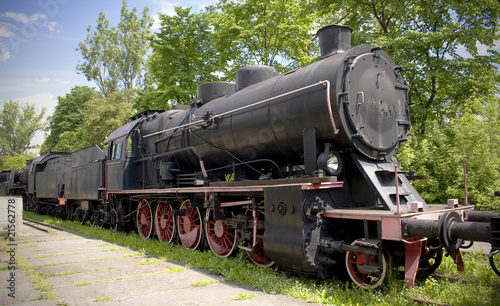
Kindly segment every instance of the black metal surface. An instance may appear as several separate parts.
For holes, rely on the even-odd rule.
[[[450,252],[456,252],[460,247],[463,240],[472,241],[482,241],[487,242],[491,241],[493,232],[489,223],[485,222],[474,222],[468,221],[464,222],[459,214],[455,211],[451,211],[440,216],[439,220],[429,220],[411,219],[402,221],[402,228],[404,237],[418,237],[437,238],[442,245]]]
[[[104,166],[106,155],[98,146],[91,146],[72,153],[71,156],[71,166],[66,168],[65,181],[66,185],[65,198],[69,200],[77,199],[78,200],[92,200],[101,198],[99,189],[105,187]]]

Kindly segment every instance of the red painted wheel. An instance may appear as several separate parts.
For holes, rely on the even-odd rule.
[[[175,224],[171,205],[166,203],[162,203],[157,206],[155,213],[155,227],[157,235],[160,241],[166,243],[170,243],[174,240],[175,234]]]
[[[152,235],[153,231],[153,223],[152,210],[147,200],[142,200],[138,205],[138,209],[136,215],[136,222],[139,235],[144,239],[148,239]]]
[[[222,258],[228,257],[233,253],[236,248],[236,239],[235,230],[233,227],[229,226],[222,221],[215,219],[211,210],[206,214],[209,216],[208,221],[206,224],[206,231],[208,243],[213,253]]]
[[[258,239],[256,242],[256,245],[254,251],[256,252],[248,251],[247,252],[248,256],[249,256],[253,263],[259,266],[264,267],[270,267],[274,265],[274,261],[268,258],[265,252],[263,244],[263,241]],[[248,247],[252,249],[252,244],[248,242]],[[258,234],[262,235],[262,234],[260,230],[258,230]]]
[[[185,200],[182,204],[180,208],[181,210],[185,210],[185,216],[179,216],[177,220],[177,227],[181,244],[188,248],[196,249],[199,245],[201,241],[202,235],[202,220],[201,215],[199,209],[191,206],[190,200]]]
[[[379,255],[372,255],[348,251],[346,254],[346,265],[347,271],[352,281],[357,285],[365,289],[378,287],[385,282],[387,274],[387,264],[385,256],[382,255],[383,260],[379,267]],[[360,246],[362,245],[357,239],[351,244]],[[368,261],[366,260],[368,255]]]

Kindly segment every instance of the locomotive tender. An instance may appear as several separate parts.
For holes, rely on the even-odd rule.
[[[130,122],[111,133],[107,140],[108,153],[95,146],[72,153],[50,153],[33,160],[19,177],[19,184],[26,186],[26,208],[101,226],[110,226],[113,231],[133,225],[144,239],[156,236],[165,243],[179,242],[189,249],[208,245],[217,256],[226,257],[242,248],[256,264],[263,266],[277,265],[285,270],[324,277],[346,270],[353,282],[362,287],[377,287],[386,280],[389,267],[404,266],[407,285],[414,286],[416,273],[431,274],[440,264],[444,248],[456,261],[459,268],[463,268],[459,249],[464,240],[492,242],[492,253],[498,250],[498,214],[473,212],[473,206],[462,206],[452,199],[445,205],[428,205],[391,161],[405,139],[410,128],[408,86],[400,74],[401,70],[382,49],[369,45],[350,46],[350,27],[333,25],[318,30],[322,58],[315,63],[278,75],[273,68],[266,66],[248,66],[237,71],[235,83],[215,82],[198,86],[198,97],[187,106],[176,106],[166,111],[147,111],[133,117]]]

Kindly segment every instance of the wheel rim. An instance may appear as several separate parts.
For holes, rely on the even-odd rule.
[[[214,254],[222,258],[228,257],[234,252],[236,245],[236,239],[235,230],[233,227],[229,226],[220,220],[215,219],[211,211],[209,214],[209,219],[206,225],[206,230],[207,238],[210,248]]]
[[[155,220],[156,220],[155,224],[157,235],[160,241],[167,243],[171,243],[174,238],[175,232],[175,224],[171,205],[163,203],[157,206],[155,213]]]
[[[440,265],[442,261],[443,255],[443,249],[441,248],[442,249],[430,251],[428,254],[421,257],[419,264],[418,274],[422,276],[426,277],[435,272]]]
[[[180,209],[186,212],[184,216],[179,216],[177,220],[177,225],[179,236],[180,241],[186,248],[190,248],[194,249],[198,247],[201,241],[202,233],[202,221],[200,213],[198,208],[191,207],[191,203],[188,199],[181,204]]]
[[[153,223],[153,221],[151,208],[149,204],[146,200],[143,200],[139,203],[136,218],[137,227],[139,235],[144,239],[148,239],[151,235],[153,231],[152,221]]]
[[[251,251],[247,251],[247,253],[252,262],[257,265],[263,267],[270,267],[274,265],[274,261],[268,258],[268,257],[264,249],[264,247],[262,239],[257,239],[255,248]],[[263,234],[263,230],[257,230],[257,234],[258,236],[262,236]],[[252,249],[252,244],[248,242],[248,247]]]
[[[382,262],[382,268],[372,272],[367,270],[361,267],[367,265],[366,256],[368,256],[368,265],[373,266],[379,266],[379,255],[372,255],[348,251],[346,254],[346,265],[347,271],[352,281],[357,285],[361,287],[366,289],[370,287],[375,288],[379,287],[386,279],[387,267],[385,256],[382,254],[383,259]],[[361,245],[357,240],[352,243],[352,245]]]
[[[89,223],[91,227],[97,226],[96,225],[96,216],[97,212],[93,212],[89,220]]]
[[[116,232],[118,229],[118,215],[116,210],[114,209],[112,209],[110,213],[110,229],[114,232]]]

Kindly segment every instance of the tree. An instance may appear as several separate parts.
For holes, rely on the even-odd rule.
[[[93,80],[106,98],[108,98],[112,92],[116,92],[121,86],[127,94],[125,97],[126,101],[130,102],[129,96],[133,94],[135,82],[141,75],[143,71],[145,61],[145,57],[149,47],[150,29],[154,20],[148,14],[148,7],[144,7],[140,20],[134,7],[131,12],[127,8],[127,2],[124,0],[122,4],[121,13],[121,17],[118,27],[111,27],[104,13],[100,12],[95,29],[89,26],[87,30],[89,33],[84,42],[80,42],[79,46],[76,50],[81,52],[84,62],[77,65],[77,70],[85,75],[89,81]]]
[[[231,71],[228,75],[232,77],[237,69],[250,64],[260,64],[272,66],[280,72],[302,65],[310,63],[314,58],[311,53],[313,35],[311,31],[316,29],[314,12],[306,6],[309,1],[297,0],[288,1],[280,0],[249,0],[241,1],[221,0],[215,8],[221,13],[213,14],[214,41],[224,63],[231,63]]]
[[[500,191],[500,100],[496,99],[490,103],[484,103],[476,98],[465,110],[463,114],[441,123],[436,119],[427,121],[427,132],[425,136],[419,135],[410,137],[409,143],[398,154],[402,167],[415,170],[420,174],[429,174],[429,180],[414,181],[414,185],[428,203],[445,203],[447,199],[454,198],[460,199],[461,204],[465,202],[463,165],[466,164],[468,197],[468,202],[483,210],[495,210],[500,211],[500,199],[494,196],[494,191]]]
[[[34,158],[38,156],[38,153],[34,152],[29,152],[20,154],[16,153],[15,152],[13,156],[4,156],[0,157],[0,171],[8,171],[15,168],[16,169],[22,168],[22,167],[26,166],[26,161],[30,159]]]
[[[410,95],[415,104],[412,108],[413,133],[422,135],[426,133],[426,122],[436,120],[441,121],[462,111],[473,98],[488,100],[497,92],[500,78],[495,65],[500,63],[500,55],[492,50],[487,56],[478,54],[478,42],[493,48],[495,40],[500,38],[498,31],[500,10],[500,4],[494,0],[474,0],[465,2],[457,0],[447,1],[413,0],[366,0],[362,1],[348,0],[341,1],[321,0],[319,7],[320,13],[337,16],[337,21],[353,27],[354,32],[364,32],[362,38],[368,43],[381,46],[387,46],[386,50],[397,63],[406,69],[405,75],[410,85]]]
[[[174,7],[176,15],[172,16],[160,13],[161,28],[152,40],[152,45],[153,52],[149,59],[148,67],[151,75],[158,84],[154,100],[160,103],[154,103],[156,108],[165,109],[168,101],[178,104],[185,103],[196,97],[196,89],[198,84],[219,80],[214,73],[225,70],[211,41],[211,35],[208,13],[190,13],[191,8]],[[137,105],[138,110],[144,108]]]
[[[97,98],[102,95],[93,88],[86,86],[76,86],[65,96],[59,96],[57,105],[52,116],[49,120],[49,125],[50,133],[43,143],[41,151],[44,152],[56,151],[63,152],[71,152],[80,140],[75,133],[82,122],[84,114],[88,111],[87,105],[87,101]]]
[[[45,108],[43,108],[39,114],[35,109],[34,104],[21,105],[20,101],[10,101],[5,103],[0,115],[0,157],[7,156],[14,156],[17,154],[23,154],[34,147],[31,145],[31,141],[34,136],[36,131],[45,129],[45,124],[41,123],[45,113]]]
[[[129,122],[129,118],[133,116],[135,112],[132,108],[131,104],[125,101],[125,93],[116,92],[111,94],[107,101],[102,98],[96,98],[87,102],[87,107],[88,111],[84,114],[82,122],[76,134],[81,138],[81,143],[74,149],[78,149],[93,145],[102,146],[104,142],[111,132],[123,125]]]

